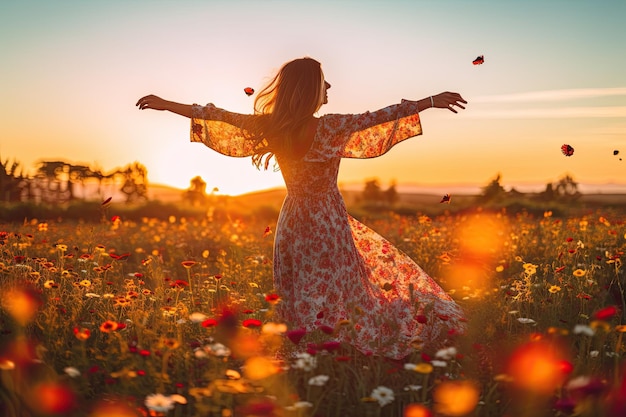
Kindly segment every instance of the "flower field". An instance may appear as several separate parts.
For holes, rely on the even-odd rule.
[[[401,362],[359,353],[336,339],[337,328],[351,325],[349,320],[308,332],[288,327],[274,316],[274,307],[283,301],[272,287],[272,225],[250,217],[216,218],[210,217],[126,220],[108,207],[105,221],[98,223],[32,220],[19,224],[0,224],[0,415],[11,417],[34,416],[311,416],[328,417],[361,416],[417,417],[438,416],[626,416],[625,277],[621,259],[626,251],[626,225],[623,213],[594,212],[567,218],[481,211],[436,216],[390,216],[365,222],[411,256],[455,298],[467,314],[467,332],[450,332],[445,347],[423,351],[417,343],[414,353]],[[419,321],[446,320],[434,314]]]

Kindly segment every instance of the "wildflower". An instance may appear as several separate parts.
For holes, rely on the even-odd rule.
[[[276,323],[270,322],[265,324],[264,324],[262,328],[262,333],[266,334],[279,335],[284,334],[287,330],[287,326],[283,323]]]
[[[440,359],[447,360],[453,359],[457,354],[457,349],[454,347],[447,347],[449,348],[440,349],[440,350],[436,352],[435,357],[436,357]]]
[[[420,385],[408,385],[404,387],[404,391],[418,391],[423,387]]]
[[[535,324],[536,322],[535,320],[528,318],[521,318],[521,317],[517,319],[520,323],[525,324]]]
[[[611,331],[611,327],[606,321],[600,320],[595,320],[590,323],[590,327],[594,330],[598,330],[599,329],[607,333]]]
[[[193,266],[197,264],[198,263],[192,260],[182,261],[181,263],[184,268],[189,269],[193,267]]]
[[[595,334],[595,330],[593,329],[589,326],[581,324],[576,324],[572,332],[575,334],[580,334],[585,335],[591,337]]]
[[[577,277],[581,277],[585,276],[586,273],[587,272],[581,269],[576,269],[573,273],[574,276]]]
[[[166,413],[174,408],[175,402],[171,397],[160,394],[149,394],[145,399],[144,403],[146,407],[150,410],[162,413]]]
[[[431,363],[432,366],[435,367],[442,367],[442,368],[447,366],[447,362],[446,361],[438,360],[432,360]]]
[[[316,375],[318,376],[311,377],[308,382],[309,385],[316,386],[323,386],[328,382],[329,378],[329,376],[325,375]]]
[[[384,386],[379,386],[371,392],[370,397],[377,401],[381,407],[391,403],[395,399],[393,390],[390,389]]]
[[[87,340],[90,336],[90,334],[91,334],[89,329],[85,328],[74,327],[73,331],[77,339],[83,341]]]
[[[296,329],[288,331],[286,334],[290,341],[296,345],[298,345],[301,340],[306,334],[306,329],[301,328],[303,329]]]
[[[549,287],[548,291],[553,294],[558,292],[561,291],[561,287],[556,285],[553,285]]]
[[[502,265],[498,265],[495,270],[497,271],[495,272],[503,272],[504,270],[504,266]]]
[[[273,294],[268,294],[265,296],[265,300],[270,304],[273,305],[277,304],[280,300],[280,296],[276,294],[272,293]]]
[[[524,272],[528,275],[534,275],[536,272],[538,266],[531,263],[525,263],[524,265],[523,263]]]
[[[608,320],[615,316],[617,314],[618,310],[615,306],[609,306],[595,312],[593,316],[596,320]]]
[[[88,292],[89,293],[85,293],[85,297],[90,298],[100,298],[100,295],[96,293]]]
[[[622,333],[626,332],[626,325],[617,325],[615,328],[616,331]]]
[[[416,372],[423,374],[428,374],[432,372],[433,371],[433,367],[434,366],[429,363],[422,362],[414,366],[413,370]]]
[[[53,288],[58,288],[59,285],[53,280],[47,280],[44,284],[44,288],[50,289]]]
[[[91,281],[86,279],[79,281],[79,285],[83,287],[88,288],[91,286]]]
[[[226,357],[231,355],[231,350],[224,345],[220,343],[215,343],[207,347],[209,352],[215,356],[222,357]]]
[[[207,316],[202,313],[198,312],[194,312],[189,315],[189,318],[192,323],[201,323],[207,319]]]
[[[100,331],[104,333],[110,333],[118,329],[118,325],[119,323],[109,320],[107,320],[100,325]]]
[[[212,318],[208,318],[201,322],[201,325],[204,327],[212,327],[217,325],[218,323],[218,321],[216,319]]]
[[[180,342],[176,339],[172,338],[165,338],[162,340],[162,344],[167,348],[171,349],[175,349],[179,347],[180,346]]]
[[[317,364],[317,359],[308,353],[298,353],[296,356],[296,360],[293,366],[296,369],[300,369],[306,371],[310,371],[316,368]]]
[[[72,378],[80,377],[81,373],[77,368],[73,367],[67,367],[63,369],[65,373]]]
[[[243,327],[251,328],[254,327],[261,327],[262,323],[260,320],[256,319],[244,319],[242,323]]]

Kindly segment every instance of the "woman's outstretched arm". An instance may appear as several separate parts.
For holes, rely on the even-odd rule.
[[[184,104],[166,100],[154,95],[147,95],[138,100],[136,105],[140,110],[147,109],[159,110],[161,111],[166,110],[171,112],[188,118],[192,118],[192,105]]]
[[[467,101],[463,99],[461,95],[457,93],[453,92],[444,92],[439,94],[422,99],[417,102],[419,109],[436,108],[440,108],[447,109],[457,114],[457,110],[453,107],[456,106],[461,109],[465,109],[463,104],[467,104]]]

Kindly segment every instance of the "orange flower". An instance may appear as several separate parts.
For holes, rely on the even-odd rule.
[[[187,269],[189,269],[198,263],[192,260],[188,260],[186,261],[181,262],[182,266],[186,268]]]
[[[100,331],[104,333],[110,333],[118,329],[119,326],[117,322],[111,320],[107,320],[100,325]]]
[[[89,329],[85,328],[74,327],[73,331],[77,339],[83,341],[87,340],[90,337],[91,333]]]

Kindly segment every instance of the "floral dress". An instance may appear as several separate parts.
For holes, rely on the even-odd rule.
[[[415,347],[440,343],[450,333],[462,331],[464,318],[460,307],[413,260],[375,232],[349,215],[337,185],[338,170],[342,158],[370,158],[382,155],[399,142],[422,133],[416,102],[405,100],[377,111],[360,114],[330,114],[320,117],[314,138],[308,151],[299,159],[276,158],[288,190],[275,230],[274,253],[274,285],[282,300],[278,307],[279,315],[293,328],[302,328],[307,330],[335,328],[338,340],[348,343],[364,353],[400,359],[412,352]],[[226,111],[209,104],[205,106],[194,105],[191,123],[191,141],[203,143],[219,153],[237,157],[252,156],[253,148],[240,128],[250,116]]]

